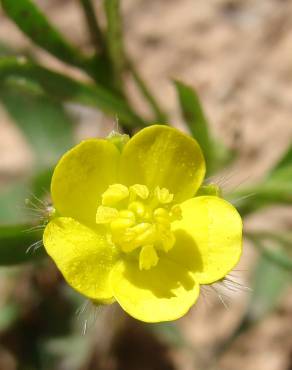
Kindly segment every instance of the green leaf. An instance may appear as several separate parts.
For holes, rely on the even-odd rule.
[[[273,183],[288,183],[288,182],[292,183],[292,144],[284,153],[280,159],[275,165],[268,173],[265,180],[270,182]],[[292,185],[291,187],[291,192],[292,190]]]
[[[175,81],[175,84],[183,116],[192,134],[198,141],[202,148],[207,159],[210,160],[213,154],[212,149],[211,141],[209,133],[208,123],[205,115],[198,96],[194,90],[190,87],[178,81]]]
[[[287,287],[291,280],[291,275],[284,269],[274,263],[264,255],[261,255],[258,262],[252,278],[252,293],[247,313],[250,322],[256,321],[272,310],[277,304],[286,287]]]
[[[0,225],[0,266],[13,265],[37,259],[45,255],[44,248],[42,247],[37,248],[42,243],[36,244],[34,243],[41,241],[42,237],[41,232],[29,232],[28,229],[32,226],[26,225]],[[36,248],[34,251],[34,246]],[[28,249],[31,247],[31,250]]]
[[[51,179],[53,172],[53,168],[47,168],[45,169],[37,172],[33,177],[30,184],[31,192],[35,197],[42,198],[50,193],[50,187]]]
[[[48,94],[58,99],[91,106],[99,108],[104,112],[112,115],[118,118],[130,127],[145,126],[144,121],[136,115],[122,99],[101,86],[86,84],[45,68],[39,65],[30,62],[21,58],[8,58],[0,58],[0,80],[4,81],[8,79],[20,79],[22,87],[32,81],[44,91]]]
[[[48,337],[48,336],[40,343],[39,347],[41,362],[40,369],[57,369],[60,363],[65,364],[67,369],[73,370],[77,370],[82,368],[84,364],[87,360],[90,355],[90,339],[88,335],[86,336],[76,335],[58,336],[54,335],[56,336]],[[60,320],[60,314],[55,318]],[[55,322],[55,325],[60,325],[61,323]],[[51,315],[51,312],[47,313]]]
[[[0,99],[14,121],[24,134],[28,142],[34,151],[36,168],[42,168],[50,166],[55,163],[60,156],[73,145],[74,141],[73,134],[73,126],[70,118],[61,104],[42,93],[33,93],[19,89],[17,86],[10,86],[6,84],[5,89],[0,89]]]
[[[39,219],[40,213],[44,212],[44,204],[40,203],[42,199],[49,194],[50,182],[51,181],[52,169],[47,169],[37,173],[29,179],[19,180],[15,183],[11,183],[1,188],[0,197],[0,225],[23,224],[40,221]],[[26,202],[27,199],[36,204],[37,210],[31,210],[32,204],[27,205]]]
[[[199,143],[203,151],[206,160],[208,173],[211,173],[218,169],[230,159],[229,155],[227,155],[227,151],[221,143],[215,143],[212,138],[209,131],[208,122],[197,94],[194,89],[183,83],[178,81],[174,81],[182,113],[186,123],[188,126],[192,135]]]
[[[261,182],[255,185],[247,186],[228,195],[228,197],[231,202],[235,201],[237,207],[243,216],[256,211],[264,207],[271,206],[275,204],[280,204],[287,205],[292,204],[292,147],[289,147],[282,157]]]
[[[6,190],[2,190],[0,194],[0,265],[10,265],[17,264],[37,259],[45,255],[44,250],[40,243],[34,244],[42,240],[42,229],[34,229],[34,226],[40,221],[40,214],[44,209],[44,205],[36,197],[44,196],[44,187],[48,189],[50,178],[49,171],[39,173],[39,174],[32,178],[31,182],[26,180],[15,184],[11,184]],[[35,207],[31,205],[25,205],[25,199],[30,198],[36,205]],[[37,223],[33,225],[32,220]],[[28,207],[33,207],[32,211]],[[31,251],[28,250],[31,245]],[[37,212],[35,208],[39,209]]]
[[[107,57],[103,54],[88,57],[81,54],[79,50],[70,44],[50,22],[45,15],[36,5],[32,0],[19,0],[15,1],[5,0],[0,0],[2,6],[6,13],[16,24],[33,42],[59,59],[68,64],[76,66],[84,70],[93,78],[102,85],[110,87],[113,83],[110,75],[112,68]]]
[[[21,312],[20,307],[17,303],[13,302],[9,302],[1,306],[0,315],[0,328],[1,332],[3,332],[13,325],[21,315]]]
[[[29,220],[28,214],[25,207],[25,202],[24,204],[25,199],[28,195],[28,183],[23,181],[16,183],[10,185],[1,189],[0,196],[0,224],[8,224],[26,222]]]
[[[272,173],[279,170],[284,170],[282,169],[290,167],[290,174],[292,177],[292,144],[287,150],[271,172]]]
[[[276,264],[283,269],[290,270],[292,273],[292,260],[285,250],[286,247],[292,246],[292,238],[289,239],[284,236],[285,235],[266,232],[258,232],[254,233],[250,233],[246,235],[254,244],[260,251],[265,258]],[[270,247],[272,243],[272,248]]]
[[[218,353],[222,353],[229,345],[235,341],[235,339],[248,330],[267,314],[275,308],[284,292],[291,280],[291,273],[277,265],[275,265],[266,255],[261,254],[258,260],[251,279],[252,293],[245,313],[236,329],[219,348]]]
[[[272,181],[265,180],[259,184],[253,186],[245,187],[240,190],[230,193],[226,197],[229,201],[235,204],[239,211],[242,216],[245,216],[260,209],[264,207],[270,206],[278,204],[288,205],[292,203],[292,196],[291,181],[286,182]]]
[[[42,11],[30,0],[19,0],[15,1],[7,0],[1,0],[2,7],[6,13],[17,25],[32,41],[58,58],[69,64],[73,64],[77,66],[81,66],[84,65],[85,59],[80,55],[79,51],[69,44],[55,28],[51,25]]]
[[[153,333],[162,341],[174,347],[182,347],[187,348],[188,344],[179,329],[175,322],[161,322],[163,323],[158,323],[154,325],[152,324],[146,324],[148,325],[144,327],[148,330]]]

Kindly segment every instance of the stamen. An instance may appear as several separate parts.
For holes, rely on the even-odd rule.
[[[141,249],[139,257],[139,269],[142,270],[148,270],[152,267],[156,266],[158,262],[159,258],[155,249],[153,246],[154,245],[146,245]]]
[[[139,217],[143,217],[145,212],[145,207],[142,202],[135,201],[135,202],[130,203],[128,209],[132,211]]]
[[[122,200],[126,199],[129,195],[129,191],[127,187],[123,185],[119,184],[113,184],[115,185],[110,185],[108,189],[103,193],[102,198],[102,205],[107,206],[113,206],[115,205]]]
[[[170,217],[171,221],[180,220],[182,219],[182,212],[180,206],[176,205],[175,205],[171,208]]]
[[[144,200],[146,200],[149,196],[149,190],[146,185],[136,184],[130,187],[130,193],[135,195],[139,197]]]
[[[118,215],[119,214],[117,210],[114,208],[102,206],[99,206],[97,210],[96,217],[96,223],[99,224],[106,224],[114,220]]]
[[[156,187],[154,192],[157,199],[161,204],[168,204],[172,202],[174,197],[173,194],[170,193],[168,189],[164,188],[162,188]]]
[[[108,224],[109,229],[109,239],[119,247],[122,252],[131,254],[131,258],[138,259],[140,269],[148,270],[157,264],[159,259],[159,254],[168,252],[175,245],[175,237],[171,229],[171,222],[182,218],[180,206],[170,204],[173,202],[173,195],[165,188],[156,187],[154,191],[150,193],[148,188],[144,185],[138,184],[129,187],[119,184],[113,184],[106,190],[102,196],[102,205],[98,207],[96,217],[96,222],[100,224]],[[139,254],[133,251],[140,249]]]

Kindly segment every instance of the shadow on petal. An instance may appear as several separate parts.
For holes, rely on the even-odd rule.
[[[194,239],[189,233],[182,229],[176,229],[174,233],[176,240],[174,247],[167,253],[166,258],[186,269],[191,273],[195,273],[203,271],[204,266],[200,251]]]
[[[169,298],[176,297],[181,290],[192,290],[195,283],[192,276],[188,270],[168,259],[162,258],[155,267],[147,271],[140,271],[136,264],[127,264],[127,267],[124,272],[124,277],[134,286],[139,289],[151,291],[153,295],[159,298]]]

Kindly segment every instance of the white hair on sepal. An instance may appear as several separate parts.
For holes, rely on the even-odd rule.
[[[55,209],[50,201],[41,199],[34,194],[30,192],[30,197],[25,199],[25,206],[23,207],[29,217],[30,216],[33,220],[34,222],[38,222],[38,225],[27,230],[28,231],[34,231],[35,229],[39,229],[45,227],[45,226],[48,222],[55,214]]]
[[[207,184],[213,183],[224,189],[231,181],[233,179],[237,176],[238,173],[240,173],[239,170],[235,169],[233,170],[225,173],[221,173],[213,175],[209,177],[204,180],[204,184],[209,185]]]
[[[81,305],[76,311],[77,321],[81,322],[82,326],[81,331],[83,336],[85,336],[88,332],[88,330],[90,330],[94,327],[98,317],[102,312],[104,309],[104,305],[96,305],[98,304],[92,302],[91,300],[87,299]]]
[[[226,194],[234,192],[240,188],[241,186],[249,181],[251,177],[252,176],[248,175],[241,179],[237,179],[237,177],[240,173],[240,171],[235,169],[234,170],[229,172],[216,174],[205,179],[204,181],[204,185],[213,184],[214,184],[221,188],[223,195]]]
[[[116,114],[115,116],[114,127],[113,131],[118,133],[122,133],[122,132],[119,121],[119,118]]]
[[[212,284],[208,285],[202,285],[201,287],[201,291],[204,295],[204,298],[212,296],[214,296],[214,292],[219,301],[221,302],[225,309],[229,309],[230,302],[231,298],[230,295],[227,294],[219,288],[221,287],[216,286],[216,284]],[[209,300],[208,302],[209,306],[211,305]],[[207,301],[206,299],[205,302]]]
[[[239,206],[241,201],[242,201],[249,198],[253,197],[258,193],[254,192],[252,192],[250,193],[245,195],[237,198],[233,199],[230,200],[231,204],[235,206]]]
[[[26,215],[30,217],[32,226],[30,226],[22,231],[28,233],[34,233],[39,231],[43,231],[50,220],[54,216],[56,212],[54,207],[49,201],[42,199],[38,197],[34,194],[30,192],[30,197],[25,199],[25,207],[21,207],[26,211]],[[43,247],[43,240],[37,240],[27,247],[26,253],[35,253],[39,248]]]
[[[257,192],[252,191],[248,193],[241,195],[240,190],[241,185],[245,184],[250,178],[249,175],[230,186],[231,181],[234,176],[236,176],[236,170],[228,174],[219,175],[215,175],[208,178],[204,180],[204,185],[210,185],[214,184],[220,189],[223,199],[225,199],[231,203],[235,207],[240,207],[242,202],[257,195]]]
[[[39,240],[33,243],[27,248],[25,253],[28,254],[31,252],[34,253],[40,248],[43,247],[43,241],[41,240]]]
[[[240,292],[250,293],[253,290],[247,286],[239,281],[234,275],[234,273],[230,273],[222,279],[212,284],[206,285],[202,285],[202,290],[206,293],[215,293],[219,300],[226,309],[229,309],[232,299],[233,294]]]
[[[224,288],[228,289],[235,292],[241,291],[239,292],[250,292],[253,290],[239,281],[238,281],[236,277],[233,273],[230,273],[217,283],[219,284],[223,284]]]
[[[116,114],[115,119],[112,124],[112,128],[108,135],[106,136],[109,138],[120,135],[124,134],[123,133],[123,132],[120,125],[119,120],[119,118]]]

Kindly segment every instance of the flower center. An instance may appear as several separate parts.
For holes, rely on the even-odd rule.
[[[139,268],[147,270],[157,264],[161,253],[167,253],[173,246],[175,242],[175,238],[171,230],[171,223],[181,218],[181,208],[177,205],[173,205],[173,195],[165,188],[156,187],[151,193],[146,185],[136,184],[129,187],[119,184],[113,184],[102,194],[102,204],[98,207],[96,215],[96,223],[107,225],[113,242],[119,247],[122,252],[138,257],[139,261]]]

